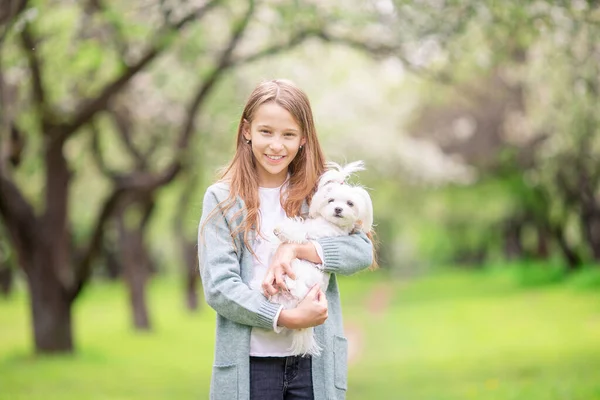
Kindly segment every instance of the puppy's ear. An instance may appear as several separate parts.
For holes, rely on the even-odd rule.
[[[315,193],[311,201],[309,209],[309,213],[308,218],[314,218],[319,215],[319,211],[324,204],[328,195],[330,191],[328,187],[320,187]]]
[[[359,210],[359,219],[362,223],[360,228],[365,234],[371,231],[373,223],[373,207],[371,199],[369,194],[364,188],[360,187],[354,187],[354,190],[357,196],[361,201],[361,206]]]
[[[331,183],[344,184],[349,177],[356,172],[361,171],[365,169],[364,162],[360,160],[348,164],[344,166],[342,166],[334,162],[327,162],[326,165],[327,170],[321,177],[318,184],[319,188]]]
[[[327,185],[336,184],[344,184],[345,175],[339,171],[334,169],[332,169],[323,173],[320,178],[318,184],[318,190],[320,190]]]

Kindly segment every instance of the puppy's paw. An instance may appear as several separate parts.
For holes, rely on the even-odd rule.
[[[305,243],[307,240],[305,228],[302,222],[302,219],[297,218],[295,219],[288,219],[281,223],[275,228],[273,232],[277,237],[280,241],[288,243]]]
[[[283,239],[285,239],[285,235],[284,235],[281,227],[280,226],[276,226],[278,227],[274,228],[273,233],[278,239],[282,241],[287,241]]]
[[[276,228],[274,231],[274,233],[281,242],[288,243],[297,243],[301,244],[306,242],[306,236],[305,234],[292,231],[291,232]]]

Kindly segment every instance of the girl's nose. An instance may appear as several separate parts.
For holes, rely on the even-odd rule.
[[[278,140],[276,139],[270,142],[270,148],[274,151],[279,151],[283,149],[283,144]]]

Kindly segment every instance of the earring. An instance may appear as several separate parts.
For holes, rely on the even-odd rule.
[[[300,151],[303,147],[303,145],[300,145],[299,147]]]
[[[246,144],[250,144],[251,142],[251,140],[245,140]]]

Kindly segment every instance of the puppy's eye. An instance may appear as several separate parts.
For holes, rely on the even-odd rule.
[[[355,204],[351,201],[348,201],[347,204],[348,206],[353,207],[354,205]]]
[[[328,201],[328,203],[330,203],[334,202],[334,199],[332,198],[331,197]]]

